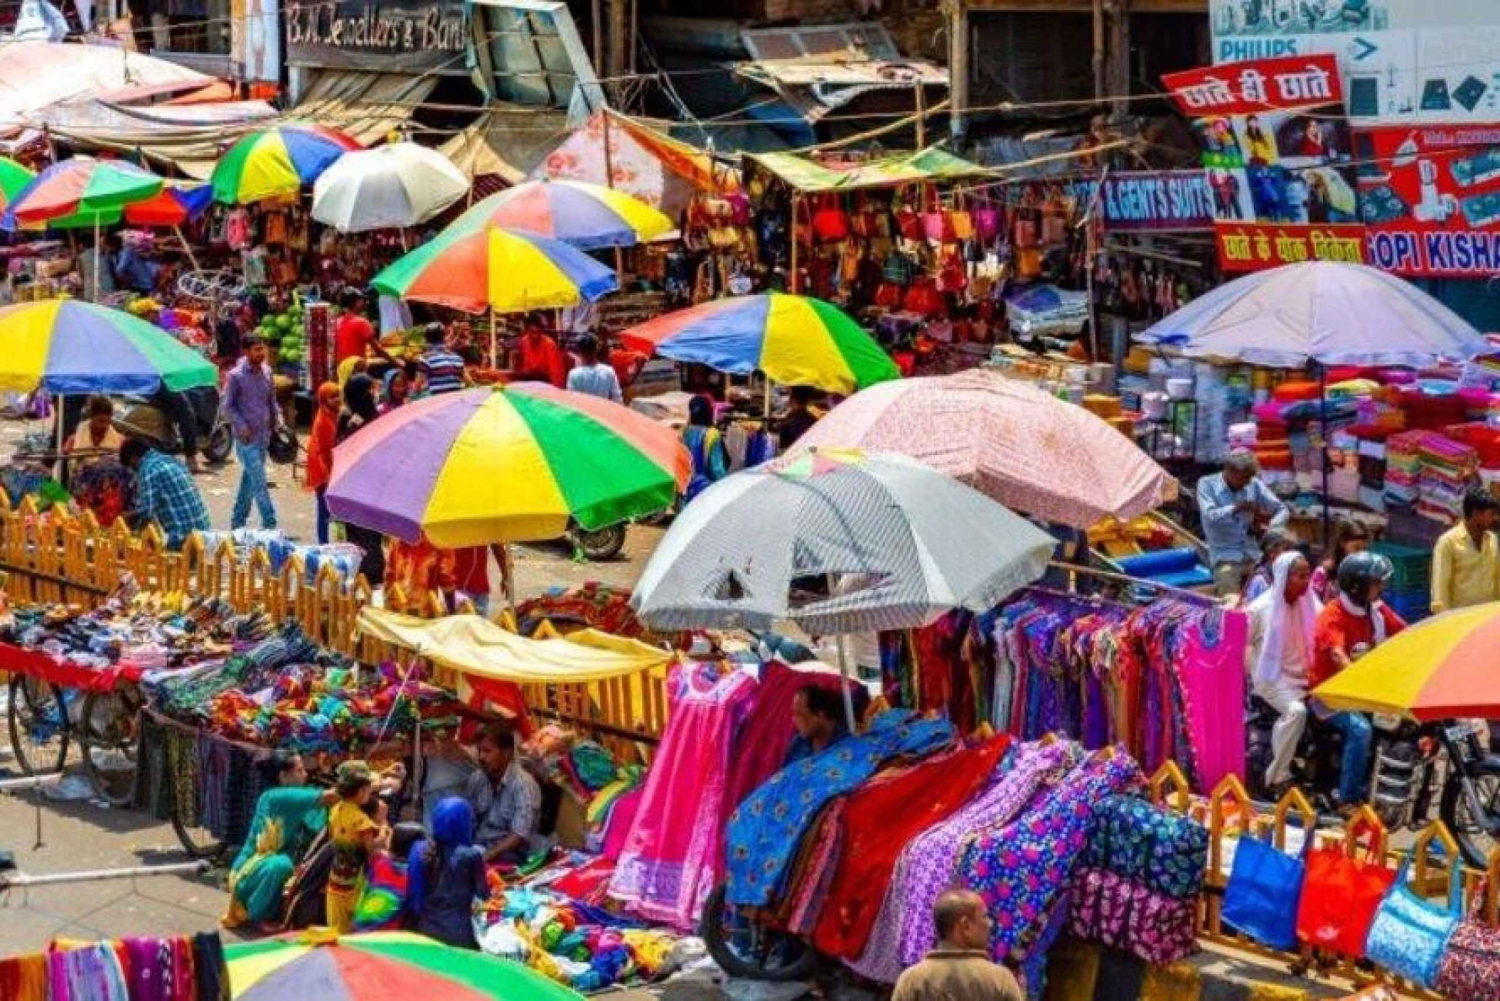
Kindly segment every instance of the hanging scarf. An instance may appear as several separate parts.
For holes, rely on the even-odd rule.
[[[1379,646],[1386,638],[1386,622],[1383,614],[1376,614],[1379,603],[1374,601],[1370,607],[1361,607],[1355,603],[1345,594],[1341,592],[1337,595],[1337,599],[1348,614],[1361,618],[1369,617],[1371,621],[1373,640],[1372,646]]]
[[[1285,589],[1293,566],[1305,557],[1294,551],[1281,554],[1273,563],[1272,571],[1273,581],[1271,589],[1256,599],[1250,607],[1251,614],[1258,617],[1265,614],[1269,605],[1269,619],[1254,666],[1254,682],[1259,685],[1273,684],[1279,677],[1288,630],[1300,630],[1307,659],[1312,659],[1315,648],[1314,642],[1317,618],[1322,608],[1310,587],[1293,605],[1286,602]]]

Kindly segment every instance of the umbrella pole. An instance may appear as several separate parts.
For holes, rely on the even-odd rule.
[[[1318,362],[1319,378],[1319,408],[1320,431],[1322,441],[1320,451],[1321,484],[1322,488],[1322,533],[1321,537],[1324,548],[1328,547],[1330,541],[1331,499],[1329,492],[1329,471],[1328,426],[1326,409],[1327,397],[1327,367]]]
[[[199,263],[183,233],[179,225],[174,225],[173,230],[183,247],[184,252],[195,272],[201,269]]]
[[[499,553],[502,577],[502,587],[512,621],[512,627],[518,634],[520,626],[515,596],[514,569],[514,563],[511,557],[510,544],[506,543],[500,547]]]
[[[491,369],[498,368],[497,357],[497,320],[495,312],[491,307],[489,321],[489,349],[490,365]]]
[[[838,654],[840,672],[843,682],[840,686],[845,710],[846,721],[850,735],[856,733],[857,729],[852,696],[850,689],[850,682],[854,680],[849,669],[845,636],[841,633],[836,636],[836,643]]]
[[[773,384],[771,378],[765,376],[764,397],[764,417],[767,425],[766,430],[769,431],[769,424],[772,418],[773,412]]]
[[[96,212],[94,222],[94,256],[92,301],[98,304],[100,296],[100,270],[103,265],[100,254],[101,246],[101,228],[99,216]]]

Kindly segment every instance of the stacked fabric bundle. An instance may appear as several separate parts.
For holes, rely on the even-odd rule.
[[[1070,929],[1075,936],[1124,950],[1148,962],[1164,965],[1186,957],[1197,950],[1196,925],[1207,860],[1208,834],[1206,827],[1188,818],[1173,814],[1135,797],[1111,796],[1094,805],[1095,830],[1071,883]]]
[[[1468,482],[1478,467],[1478,456],[1475,449],[1443,435],[1429,434],[1423,440],[1421,450],[1422,469],[1419,484],[1418,514],[1446,525],[1456,522],[1462,515],[1462,505]]]
[[[1416,504],[1419,494],[1419,486],[1422,468],[1421,449],[1427,433],[1422,431],[1412,431],[1393,435],[1386,441],[1386,470],[1384,484],[1385,499],[1391,504],[1403,507],[1410,507]]]

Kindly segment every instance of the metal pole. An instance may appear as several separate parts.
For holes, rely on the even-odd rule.
[[[792,216],[790,228],[790,271],[788,289],[794,295],[800,291],[799,270],[799,253],[798,210],[800,206],[800,193],[794,190],[791,199],[791,212]]]
[[[850,686],[851,676],[847,660],[845,638],[843,634],[837,634],[836,639],[840,671],[843,682],[840,687],[844,704],[847,726],[850,734],[857,733],[857,728]]]
[[[1319,380],[1319,399],[1320,409],[1319,413],[1321,444],[1319,453],[1321,473],[1322,499],[1322,542],[1325,548],[1330,544],[1331,498],[1329,494],[1327,404],[1327,367],[1318,362]]]
[[[201,270],[199,263],[183,233],[179,225],[174,225],[173,228],[175,234],[182,244],[185,253],[195,271]]]
[[[98,304],[100,295],[100,270],[103,265],[100,258],[101,238],[101,226],[99,214],[95,212],[94,225],[94,248],[92,301]]]
[[[925,97],[924,84],[920,76],[914,83],[915,122],[916,138],[916,147],[919,151],[925,149],[927,144]]]
[[[0,879],[0,890],[103,880],[131,879],[139,877],[184,874],[196,874],[208,871],[211,864],[206,860],[191,862],[173,863],[156,866],[146,866],[115,868],[35,875],[20,875],[9,878]]]
[[[59,783],[65,775],[61,772],[50,773],[0,780],[0,793],[18,791]]]
[[[495,311],[492,306],[490,311],[489,322],[490,343],[489,347],[490,365],[491,369],[498,368],[497,355],[497,319]]]

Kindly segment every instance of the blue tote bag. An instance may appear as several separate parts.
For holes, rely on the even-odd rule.
[[[1272,846],[1268,830],[1262,838],[1246,835],[1239,840],[1220,915],[1224,921],[1238,931],[1270,947],[1294,951],[1297,947],[1296,920],[1305,873],[1305,859],[1308,848],[1314,839],[1309,831],[1301,852],[1293,857]]]
[[[1462,902],[1462,864],[1452,863],[1448,899],[1442,906],[1411,891],[1408,881],[1411,858],[1409,854],[1401,865],[1394,884],[1377,911],[1366,941],[1366,954],[1373,962],[1425,989],[1433,986],[1444,954],[1461,918]]]

